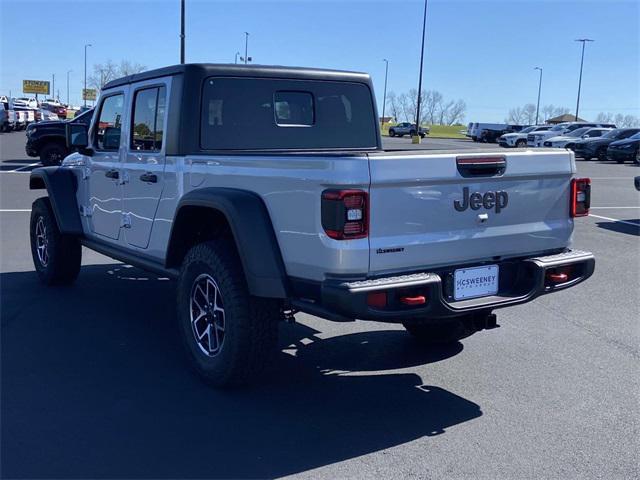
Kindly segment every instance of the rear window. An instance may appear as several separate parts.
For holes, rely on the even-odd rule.
[[[243,78],[208,78],[203,88],[200,148],[210,150],[274,150],[299,149],[306,150],[329,149],[371,149],[377,147],[377,136],[373,106],[369,89],[365,84],[342,82]]]

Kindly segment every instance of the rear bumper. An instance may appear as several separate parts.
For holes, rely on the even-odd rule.
[[[455,301],[452,296],[454,268],[399,276],[349,282],[332,280],[322,283],[318,301],[314,302],[302,300],[293,301],[292,306],[298,310],[332,320],[345,321],[357,319],[390,322],[400,322],[420,318],[432,318],[455,317],[478,311],[488,311],[528,302],[539,296],[572,287],[590,277],[594,273],[595,261],[592,253],[574,250],[554,255],[500,262],[499,292],[492,296]],[[368,296],[372,293],[386,293],[387,304],[383,309],[368,305]],[[409,306],[400,302],[400,296],[425,296],[426,304]],[[547,277],[547,273],[554,273],[560,270],[570,272],[566,281],[553,284]]]

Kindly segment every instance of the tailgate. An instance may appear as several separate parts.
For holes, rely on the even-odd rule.
[[[517,152],[506,154],[476,153],[472,154],[412,152],[374,154],[370,156],[371,187],[370,194],[370,273],[402,271],[463,264],[538,253],[569,246],[574,223],[570,215],[570,182],[575,167],[572,152],[550,150],[543,152]]]

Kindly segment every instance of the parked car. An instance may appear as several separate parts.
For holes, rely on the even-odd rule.
[[[38,111],[40,119],[39,121],[59,121],[60,119],[58,115],[52,111],[42,108]]]
[[[403,122],[389,128],[389,136],[392,137],[398,136],[399,137],[403,137],[404,135],[408,135],[412,137],[416,135],[416,125],[409,122]],[[420,127],[420,131],[419,134],[422,139],[429,133],[429,127]]]
[[[23,110],[14,109],[16,121],[15,128],[13,128],[17,131],[23,130],[26,128],[27,124],[27,113]]]
[[[10,132],[15,128],[16,122],[15,111],[8,109],[8,103],[0,102],[0,131],[5,132]]]
[[[85,106],[81,106],[76,109],[75,116],[74,118],[89,110],[92,110],[93,108],[94,107]]]
[[[551,125],[540,125],[534,126],[527,127],[518,132],[508,133],[501,135],[497,140],[500,146],[507,148],[523,148],[527,146],[527,134],[534,132],[542,132],[550,129]]]
[[[504,134],[515,133],[519,132],[528,127],[529,126],[515,125],[507,125],[506,128],[483,128],[478,131],[478,141],[484,143],[498,143],[498,139]]]
[[[31,109],[37,109],[39,106],[37,100],[33,97],[17,97],[19,98],[14,98],[13,101],[14,106],[18,106]]]
[[[630,137],[640,132],[640,128],[622,128],[609,131],[601,137],[597,138],[593,138],[576,141],[574,150],[576,157],[580,157],[589,160],[596,158],[600,160],[607,160],[607,149],[610,144],[617,140],[622,140]]]
[[[632,161],[640,165],[640,133],[637,133],[628,138],[611,142],[607,149],[606,155],[607,159],[620,163],[624,163],[626,161]]]
[[[579,139],[583,139],[600,137],[604,134],[612,130],[611,128],[587,127],[582,127],[563,135],[552,137],[544,141],[544,147],[563,148],[573,149],[575,142]]]
[[[69,123],[87,125],[89,125],[94,110],[90,110],[72,120],[62,121],[56,117],[56,120],[50,121],[42,121],[28,126],[26,131],[27,141],[25,147],[27,155],[34,157],[39,157],[44,166],[59,165],[64,158],[72,151],[66,146],[65,125]],[[51,111],[49,114],[54,115]]]
[[[47,195],[33,202],[30,224],[31,251],[37,275],[45,285],[73,283],[81,268],[82,246],[176,280],[177,328],[190,363],[205,381],[219,387],[249,382],[277,351],[278,321],[301,311],[335,321],[365,320],[400,323],[421,342],[455,342],[472,332],[496,326],[495,309],[531,301],[537,297],[573,287],[593,275],[595,260],[591,253],[571,249],[575,217],[587,215],[590,201],[589,179],[574,178],[573,154],[560,150],[544,152],[383,151],[369,74],[300,68],[197,64],[187,64],[157,69],[111,81],[103,88],[91,126],[67,122],[67,142],[79,151],[68,156],[60,167],[38,168],[30,172],[30,189],[46,189]],[[553,165],[553,169],[539,168],[538,157]]]
[[[585,127],[616,128],[614,124],[593,123],[587,122],[565,122],[556,125],[547,131],[531,133],[527,135],[527,145],[530,147],[543,147],[546,140],[556,136],[565,135],[577,129]]]
[[[479,123],[470,123],[466,135],[471,138],[474,142],[482,140],[482,132],[485,131],[506,132],[510,126],[508,124],[492,123]]]
[[[60,104],[55,104],[47,102],[43,102],[42,104],[42,108],[43,108],[50,111],[54,113],[62,120],[66,120],[67,111],[66,107],[65,107]]]

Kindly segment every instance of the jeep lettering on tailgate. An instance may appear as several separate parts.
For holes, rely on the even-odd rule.
[[[493,208],[497,214],[508,205],[508,193],[504,191],[487,192],[483,194],[479,192],[475,192],[470,195],[468,187],[463,187],[463,198],[461,203],[459,200],[454,200],[454,208],[460,212],[467,210],[469,207],[473,210],[477,210],[482,207],[488,210]]]

